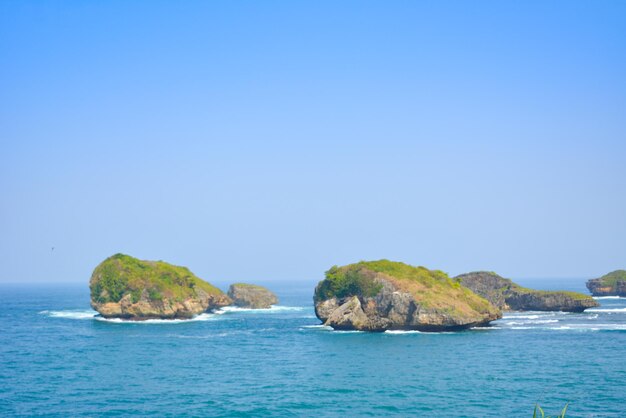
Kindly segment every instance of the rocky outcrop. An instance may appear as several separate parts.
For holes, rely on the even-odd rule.
[[[326,278],[316,286],[314,298],[316,315],[326,325],[338,330],[351,330],[374,331],[399,330],[439,331],[461,329],[482,325],[501,317],[501,312],[486,300],[460,285],[442,272],[386,260],[362,262],[341,267],[333,267],[326,274]]]
[[[575,292],[563,291],[542,291],[524,288],[518,285],[509,279],[504,278],[492,272],[473,272],[454,277],[464,286],[488,300],[502,310],[509,310],[524,311],[528,310],[537,311],[550,311],[581,312],[588,308],[599,306],[597,302],[590,296]]]
[[[238,283],[230,286],[227,295],[233,300],[233,304],[239,307],[257,309],[268,309],[273,305],[278,304],[278,299],[276,295],[266,288],[261,286],[242,283]]]
[[[143,261],[121,253],[108,258],[96,267],[90,280],[91,306],[105,318],[119,318],[133,320],[190,318],[203,312],[229,305],[233,302],[220,290],[197,277],[186,268],[169,264],[162,261]]]
[[[626,270],[617,270],[602,276],[602,277],[590,280],[586,284],[587,288],[591,291],[594,296],[617,296],[626,297]]]

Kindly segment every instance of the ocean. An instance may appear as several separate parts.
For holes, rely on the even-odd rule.
[[[568,417],[626,417],[626,298],[599,298],[601,306],[580,314],[553,312],[508,313],[491,327],[447,333],[391,332],[383,333],[335,332],[323,327],[314,315],[312,299],[313,285],[266,284],[281,298],[280,304],[269,310],[226,309],[216,314],[204,314],[190,321],[147,321],[142,323],[102,320],[89,308],[89,291],[87,285],[0,285],[0,416],[90,417],[95,416],[293,417],[372,416],[480,417],[531,417],[535,403],[539,402],[548,414],[555,414],[569,401]],[[584,280],[519,280],[520,284],[535,288],[585,291]]]

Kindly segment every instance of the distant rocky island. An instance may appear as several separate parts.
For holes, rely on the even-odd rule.
[[[542,291],[525,288],[508,279],[504,278],[493,272],[486,272],[482,271],[463,274],[455,277],[461,284],[486,299],[500,309],[506,311],[512,310],[517,311],[550,311],[581,312],[588,308],[600,306],[591,296],[580,293],[567,291]]]
[[[485,325],[502,317],[502,311],[517,310],[580,312],[600,305],[590,296],[576,292],[560,291],[542,291],[525,288],[493,272],[473,272],[451,278],[444,272],[387,260],[378,260],[333,267],[325,273],[325,278],[316,286],[314,294],[315,315],[326,325],[338,330],[384,331],[390,330],[445,331]],[[122,254],[114,254],[96,267],[90,280],[91,305],[102,317],[132,320],[163,319],[187,319],[199,314],[232,305],[243,308],[266,309],[279,303],[277,296],[265,287],[246,283],[236,283],[230,286],[226,294],[216,287],[194,275],[189,269],[160,261],[146,261]],[[626,295],[626,271],[619,270],[590,281],[586,284],[594,295]]]
[[[594,296],[617,296],[626,297],[626,270],[617,270],[602,276],[602,277],[590,280],[586,284],[587,288],[591,291]]]
[[[188,268],[173,265],[162,261],[145,261],[123,254],[116,254],[106,259],[95,268],[90,281],[91,303],[93,308],[106,318],[118,318],[136,320],[190,318],[205,311],[230,305],[233,301],[219,289],[207,282],[197,277]]]
[[[243,308],[262,309],[266,309],[279,303],[279,301],[276,295],[266,288],[258,285],[242,283],[231,284],[227,293],[232,300],[234,305]]]
[[[502,317],[501,311],[493,305],[441,271],[385,260],[353,263],[340,267],[335,266],[326,272],[325,279],[318,284],[315,290],[314,299],[316,316],[327,325],[336,330],[351,330],[374,331],[397,330],[442,331],[467,328],[486,324]]]

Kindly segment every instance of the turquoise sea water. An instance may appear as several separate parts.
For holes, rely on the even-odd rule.
[[[570,401],[569,417],[626,417],[626,299],[600,299],[602,307],[580,314],[527,312],[507,314],[491,328],[452,333],[384,333],[334,332],[320,326],[313,312],[311,286],[270,285],[281,298],[281,305],[269,311],[227,310],[220,314],[204,314],[192,321],[132,323],[99,320],[90,309],[87,286],[7,285],[0,286],[0,416],[196,416],[200,417],[273,416],[351,416],[531,417],[535,402],[539,402],[553,414]],[[519,282],[539,288],[557,288],[584,291],[583,280]]]

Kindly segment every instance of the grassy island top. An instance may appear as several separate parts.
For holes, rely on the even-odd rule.
[[[511,279],[505,278],[492,271],[488,272],[474,272],[479,274],[482,273],[496,277],[502,283],[502,287],[495,290],[514,292],[520,294],[533,294],[539,296],[548,296],[563,295],[575,300],[583,300],[591,298],[591,296],[582,293],[571,291],[555,290],[557,291],[547,290],[537,290],[524,287],[512,281]]]
[[[176,301],[182,301],[196,295],[196,289],[203,289],[206,293],[216,295],[224,293],[222,291],[194,275],[188,268],[174,265],[161,261],[145,261],[123,254],[115,254],[102,262],[94,270],[90,283],[92,300],[99,303],[116,302],[130,292],[133,302],[137,302],[146,290],[149,300],[159,300],[166,298]]]
[[[445,272],[438,270],[430,270],[421,266],[416,267],[400,262],[396,262],[383,259],[376,261],[365,261],[340,267],[334,266],[326,272],[326,279],[319,284],[316,294],[316,300],[323,300],[335,297],[339,298],[356,295],[366,297],[372,297],[378,294],[383,287],[373,279],[379,275],[391,282],[400,289],[409,293],[423,306],[433,308],[456,308],[463,310],[468,307],[477,311],[489,311],[495,309],[488,301],[461,285],[457,279],[451,279]]]
[[[533,294],[539,296],[550,296],[563,295],[575,300],[583,300],[590,299],[592,296],[581,293],[572,291],[556,290],[553,291],[549,290],[538,290],[526,288],[523,287],[514,283],[511,289],[519,293],[529,294]]]
[[[605,285],[615,286],[618,281],[625,281],[626,283],[626,270],[618,270],[611,272],[599,278],[600,281]]]
[[[246,288],[249,288],[261,290],[266,290],[268,289],[264,287],[259,285],[246,283],[233,283],[231,286]]]

